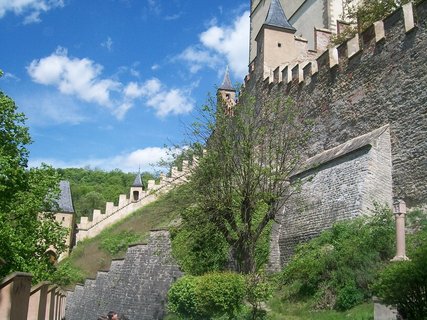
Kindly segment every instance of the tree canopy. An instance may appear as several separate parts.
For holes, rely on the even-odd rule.
[[[17,106],[13,100],[0,91],[0,257],[5,261],[0,267],[0,278],[11,272],[18,271],[33,273],[34,281],[47,279],[54,267],[49,259],[47,252],[50,246],[55,247],[58,255],[66,248],[64,239],[66,231],[55,221],[54,212],[57,205],[56,201],[59,191],[59,177],[52,168],[45,166],[28,170],[27,166],[28,158],[27,146],[31,141],[28,129],[25,125],[25,116],[17,111]]]
[[[308,140],[310,128],[301,111],[288,99],[267,99],[261,104],[246,93],[242,93],[232,116],[223,111],[227,108],[224,101],[218,96],[218,105],[214,98],[203,108],[199,122],[194,125],[192,134],[194,148],[204,146],[207,150],[200,159],[190,181],[194,195],[196,213],[189,219],[188,212],[184,222],[193,219],[209,222],[228,244],[235,267],[239,272],[248,273],[255,271],[257,267],[256,258],[257,245],[294,189],[290,182],[290,178],[301,159],[299,151]]]

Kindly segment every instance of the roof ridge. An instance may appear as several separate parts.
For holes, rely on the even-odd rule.
[[[227,66],[223,81],[220,87],[219,86],[219,90],[222,90],[235,91],[234,87],[232,85],[229,74],[229,67],[227,64]]]
[[[270,4],[270,5],[266,19],[264,23],[264,25],[282,28],[285,29],[295,32],[296,32],[296,29],[291,25],[286,16],[282,6],[279,0],[272,0]]]

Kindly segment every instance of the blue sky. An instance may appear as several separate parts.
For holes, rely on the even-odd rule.
[[[30,147],[30,166],[36,166],[43,162],[59,167],[80,167],[89,166],[107,170],[118,168],[124,171],[151,170],[150,164],[165,156],[164,144],[183,142],[185,126],[193,121],[195,108],[206,102],[207,92],[214,92],[216,86],[221,83],[225,69],[228,64],[233,82],[242,82],[247,70],[249,34],[249,0],[10,0],[0,0],[0,68],[6,74],[0,80],[0,89],[13,98],[24,113],[34,142]]]

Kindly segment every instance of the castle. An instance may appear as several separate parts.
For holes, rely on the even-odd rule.
[[[245,88],[261,103],[270,97],[289,97],[314,121],[314,133],[307,149],[301,151],[306,161],[293,178],[305,180],[300,194],[286,205],[280,214],[272,232],[269,268],[278,271],[287,263],[296,245],[314,237],[337,221],[369,213],[375,202],[391,205],[394,198],[403,199],[409,207],[427,207],[427,1],[406,4],[384,19],[376,22],[368,29],[337,47],[328,48],[326,40],[338,25],[340,1],[260,0],[251,2],[251,58],[248,75],[245,79]],[[109,272],[100,271],[95,279],[90,279],[68,294],[66,319],[92,318],[110,308],[123,311],[133,318],[162,319],[165,309],[167,287],[182,274],[171,256],[170,241],[166,231],[157,230],[152,232],[148,245],[137,245],[129,248],[124,260],[113,261]],[[227,72],[218,93],[228,102],[227,112],[233,112],[236,97]],[[324,18],[320,26],[313,15],[312,37],[304,31],[303,21],[300,17],[304,11]],[[129,201],[134,201],[136,193],[132,192]],[[315,9],[321,2],[324,6],[322,10]]]
[[[426,1],[416,4],[408,3],[383,20],[374,23],[370,28],[339,46],[310,49],[307,40],[295,35],[301,32],[288,20],[283,5],[287,0],[266,1],[252,1],[251,14],[251,59],[244,89],[262,103],[271,97],[291,97],[293,101],[314,123],[314,131],[307,149],[301,151],[307,163],[292,178],[305,180],[300,194],[287,204],[280,214],[271,237],[270,270],[279,270],[287,263],[296,245],[314,237],[337,221],[369,213],[376,203],[391,205],[396,198],[405,200],[409,207],[427,206],[427,96],[426,90],[427,72]],[[331,6],[327,6],[316,15],[334,17],[329,19],[328,30],[311,26],[313,42],[319,44],[337,27],[337,15],[332,15]],[[313,1],[292,1],[301,5],[295,12],[291,10],[291,16]],[[335,8],[339,7],[338,1],[327,1]],[[313,16],[306,25],[311,25],[317,20]]]

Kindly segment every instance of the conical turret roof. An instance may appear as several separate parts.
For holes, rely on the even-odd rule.
[[[145,186],[143,185],[140,172],[138,172],[138,174],[136,176],[133,184],[132,187],[141,187]]]
[[[229,74],[229,67],[227,66],[223,81],[221,85],[218,89],[220,90],[235,91],[234,87],[232,85]]]
[[[289,22],[285,14],[282,6],[279,0],[272,0],[269,9],[266,20],[265,19],[264,25],[276,27],[286,29],[291,31],[296,32],[296,30]]]

